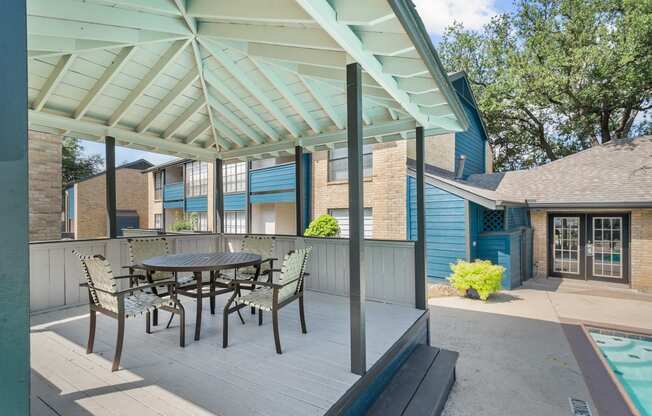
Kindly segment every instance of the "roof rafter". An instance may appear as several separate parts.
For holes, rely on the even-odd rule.
[[[146,15],[140,12],[102,5],[68,0],[30,0],[27,4],[27,11],[30,16],[43,16],[54,19],[64,19],[68,21],[76,21],[80,22],[114,26],[119,22],[119,26],[132,29],[186,35],[192,35],[192,33],[186,26],[182,19],[172,16],[163,16],[151,13]]]
[[[399,88],[394,78],[386,73],[382,63],[372,54],[364,49],[364,45],[348,26],[340,24],[337,20],[336,13],[326,0],[296,0],[312,18],[341,45],[351,57],[357,61],[367,73],[371,76],[420,124],[426,127],[431,127],[431,122],[428,116],[422,113],[417,105],[411,103],[408,94]]]
[[[337,21],[343,24],[360,26],[367,25],[375,25],[390,20],[394,18],[394,13],[388,5],[386,0],[357,0],[353,1],[347,0],[333,0],[332,4],[337,16]]]
[[[186,89],[196,81],[199,76],[198,70],[193,67],[188,73],[147,115],[136,128],[136,131],[141,133],[147,130],[153,121],[169,107],[179,96],[183,94]]]
[[[344,116],[337,112],[331,103],[325,95],[320,89],[316,82],[310,79],[303,77],[299,76],[300,79],[311,94],[319,104],[333,122],[337,127],[339,129],[345,129],[345,123]]]
[[[317,135],[321,132],[321,128],[318,122],[306,108],[304,104],[300,101],[285,83],[281,79],[270,65],[260,62],[256,59],[249,59],[256,65],[259,70],[304,120]]]
[[[179,12],[169,0],[111,0],[111,2],[122,7],[128,7],[132,9],[141,10],[154,13],[174,16],[178,16]]]
[[[31,123],[39,124],[43,124],[61,129],[82,133],[89,136],[100,138],[108,136],[114,137],[118,140],[146,146],[153,146],[166,151],[172,151],[186,153],[194,152],[194,155],[202,160],[212,160],[218,155],[214,150],[206,149],[198,146],[190,147],[186,144],[171,140],[164,140],[159,137],[147,134],[134,132],[134,131],[120,127],[111,127],[99,122],[95,122],[84,120],[77,120],[67,117],[41,111],[37,112],[33,110],[29,110],[29,119]]]
[[[242,146],[246,146],[246,141],[241,138],[236,132],[216,117],[213,118],[215,125],[216,129],[230,141],[235,144]]]
[[[208,99],[208,104],[218,113],[251,139],[255,142],[260,144],[265,143],[264,138],[256,131],[248,125],[218,100],[209,92]]]
[[[82,100],[74,112],[73,118],[78,120],[82,118],[94,101],[103,91],[113,78],[118,74],[135,50],[135,46],[129,46],[124,48],[118,53],[116,57],[104,72],[91,89]]]
[[[42,109],[51,95],[57,87],[67,71],[74,61],[75,55],[68,54],[62,57],[58,62],[40,91],[38,95],[32,104],[32,109],[39,111]]]
[[[209,119],[208,118],[199,124],[197,126],[193,131],[189,133],[188,137],[186,139],[186,144],[192,144],[204,133],[209,130],[212,126],[212,125]]]
[[[206,83],[203,74],[204,74],[203,65],[197,40],[194,38],[191,42],[193,58],[194,58],[197,69],[200,74],[200,83],[203,96],[203,101],[207,108],[208,117],[211,122],[212,126],[213,126],[211,130],[213,135],[215,148],[218,148],[219,144],[222,143],[223,147],[230,150],[230,146],[226,145],[224,141],[219,139],[218,133],[215,128],[215,122],[213,114],[208,105],[208,101],[209,95]]]
[[[163,134],[163,139],[169,139],[196,113],[202,108],[207,105],[203,97],[196,100],[177,118],[166,128]]]
[[[169,65],[171,65],[188,44],[190,40],[178,40],[164,53],[146,75],[130,93],[115,111],[110,118],[108,122],[108,126],[115,126],[136,101],[143,95],[145,91]]]
[[[274,141],[279,141],[279,133],[271,126],[266,122],[235,94],[231,90],[227,85],[220,80],[212,72],[205,72],[205,81],[212,86],[217,91],[228,100],[251,121]]]
[[[189,16],[213,19],[223,19],[260,22],[281,22],[304,23],[311,23],[313,19],[300,8],[296,4],[294,0],[280,0],[260,2],[256,0],[221,1],[217,2],[213,0],[193,0],[190,4],[188,11]]]
[[[174,0],[174,2],[181,15],[190,31],[195,35],[197,34],[197,24],[196,19],[188,15],[187,10],[187,0]]]
[[[206,42],[200,39],[201,43],[222,66],[258,101],[275,117],[278,122],[282,125],[297,139],[301,134],[299,127],[285,115],[275,103],[239,68],[235,62],[217,47],[210,42]]]

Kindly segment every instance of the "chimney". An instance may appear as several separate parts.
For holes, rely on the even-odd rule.
[[[462,179],[464,174],[465,159],[466,159],[465,155],[460,155],[459,159],[458,160],[457,168],[455,174],[455,179]]]

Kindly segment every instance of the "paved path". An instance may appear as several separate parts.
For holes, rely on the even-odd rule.
[[[550,288],[534,284],[529,287],[503,293],[488,303],[455,297],[430,298],[432,344],[459,351],[458,378],[444,412],[445,416],[491,416],[518,415],[539,416],[570,415],[568,399],[572,397],[592,401],[581,372],[559,322],[581,320],[613,326],[636,327],[652,331],[652,303],[648,297],[603,287],[592,287]],[[599,414],[593,405],[593,415]]]

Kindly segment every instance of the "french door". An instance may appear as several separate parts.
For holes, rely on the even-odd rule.
[[[549,275],[557,277],[607,281],[627,283],[629,279],[628,273],[629,263],[629,218],[627,214],[582,214],[570,213],[568,214],[550,214],[549,219],[548,239],[549,243]]]

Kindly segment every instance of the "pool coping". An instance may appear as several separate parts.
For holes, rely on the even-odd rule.
[[[579,365],[588,388],[600,416],[615,414],[619,414],[607,409],[602,398],[595,395],[596,390],[604,389],[607,383],[616,388],[618,398],[632,416],[640,416],[640,413],[606,359],[601,352],[598,345],[590,334],[590,329],[609,331],[622,334],[624,336],[632,335],[644,337],[652,337],[652,332],[645,329],[587,321],[564,319],[559,321],[565,329],[573,326],[579,328],[584,339],[572,335],[569,331],[565,331],[572,350]],[[595,368],[596,363],[591,361],[591,357],[582,357],[577,354],[587,351],[581,343],[587,343],[590,347],[601,368]],[[610,406],[619,405],[608,401]],[[594,377],[588,377],[587,373],[591,373]],[[604,380],[605,376],[609,380]]]

